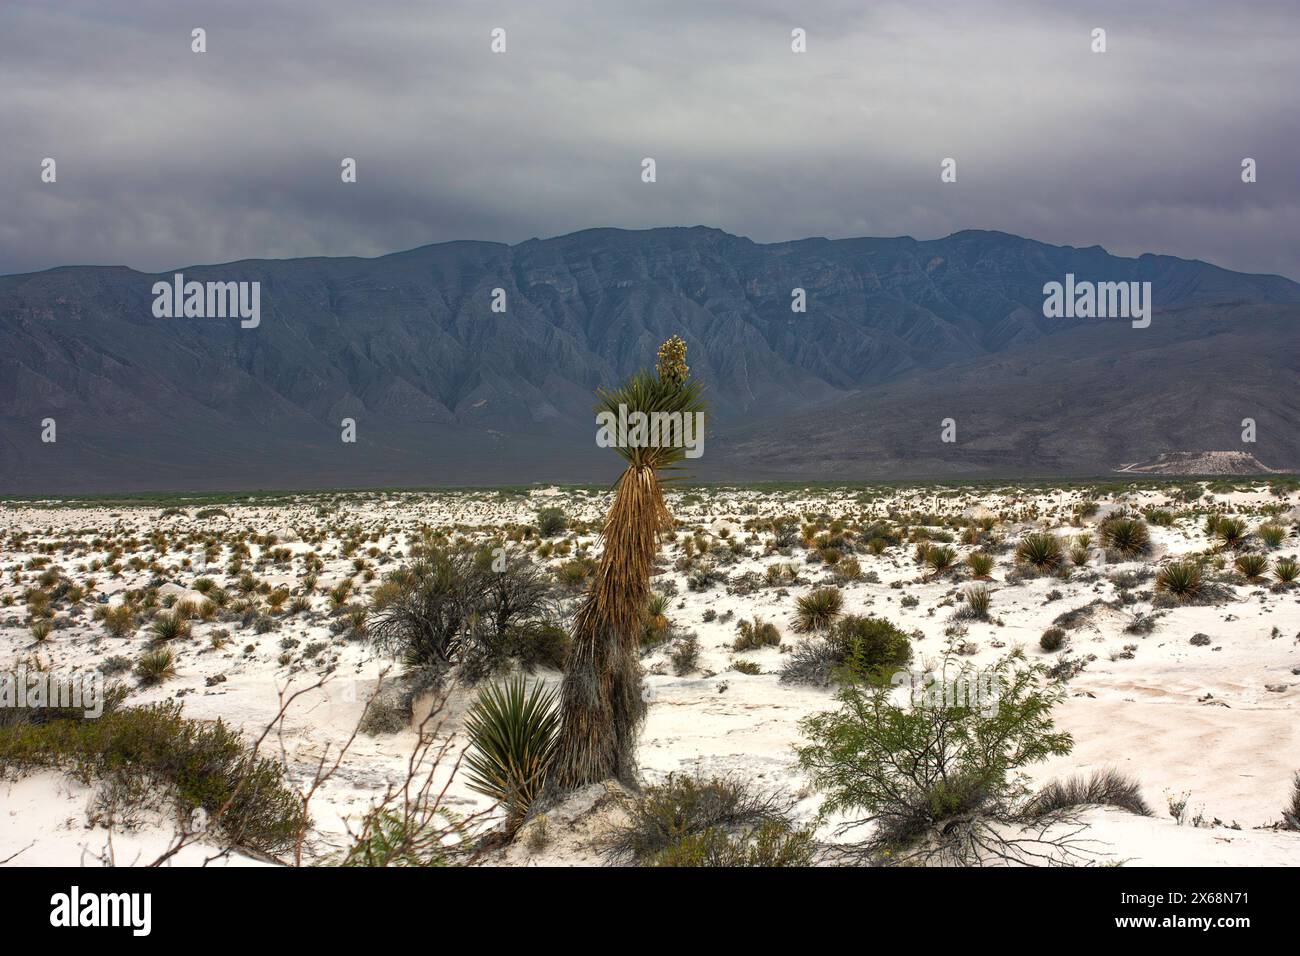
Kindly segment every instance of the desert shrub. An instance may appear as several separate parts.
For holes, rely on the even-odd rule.
[[[816,851],[812,830],[774,821],[765,821],[738,836],[721,827],[712,827],[698,834],[689,834],[651,859],[649,865],[660,867],[803,867],[813,865]]]
[[[1061,649],[1065,642],[1066,636],[1065,630],[1060,627],[1054,626],[1045,630],[1041,636],[1039,643],[1041,648],[1045,651],[1052,653]]]
[[[1147,552],[1150,548],[1149,532],[1146,525],[1141,519],[1120,516],[1108,519],[1101,524],[1099,531],[1103,546],[1116,552],[1124,558],[1131,559]]]
[[[991,595],[987,586],[981,585],[976,585],[967,588],[963,593],[964,601],[955,616],[960,619],[969,619],[988,620],[991,601]]]
[[[855,557],[844,557],[834,564],[834,575],[836,580],[842,583],[859,580],[862,576],[861,564]]]
[[[674,672],[678,676],[684,676],[697,670],[699,657],[699,647],[698,636],[693,632],[685,635],[676,642],[670,654],[670,659]]]
[[[796,621],[793,628],[798,632],[805,633],[822,631],[829,627],[842,610],[843,596],[839,589],[834,587],[817,588],[811,592],[796,599]]]
[[[1154,816],[1153,812],[1144,800],[1138,782],[1112,769],[1093,772],[1091,777],[1074,776],[1065,780],[1054,780],[1042,788],[1027,805],[1026,814],[1031,817],[1039,817],[1080,806],[1113,806],[1141,816]]]
[[[1268,569],[1268,560],[1263,554],[1246,553],[1238,556],[1234,565],[1237,571],[1249,580],[1257,580],[1265,575]]]
[[[1300,830],[1300,772],[1296,772],[1292,785],[1292,791],[1288,805],[1283,809],[1284,824],[1285,828],[1291,830]]]
[[[962,703],[903,707],[891,703],[891,687],[848,683],[837,694],[840,709],[813,715],[800,724],[809,744],[799,749],[799,763],[826,798],[820,809],[821,819],[842,815],[850,817],[843,831],[874,823],[874,829],[856,848],[874,862],[902,864],[932,862],[979,863],[989,854],[1023,861],[1034,840],[1023,843],[998,831],[997,826],[1021,817],[1030,792],[1023,767],[1070,752],[1071,736],[1055,731],[1050,712],[1063,695],[1059,687],[1040,685],[1043,669],[1009,656],[986,670],[962,669],[967,683],[996,689],[996,706],[968,706]]]
[[[985,552],[976,551],[967,556],[967,563],[973,576],[980,579],[988,578],[993,570],[995,560],[993,556]]]
[[[554,507],[549,507],[538,510],[537,517],[538,532],[544,538],[552,537],[565,531],[568,526],[568,518],[560,508]]]
[[[147,651],[136,661],[135,672],[137,677],[143,686],[155,686],[175,676],[176,672],[175,663],[175,656],[171,649],[165,646],[161,646]]]
[[[1294,582],[1297,578],[1300,567],[1294,559],[1280,559],[1275,562],[1274,569],[1274,573],[1278,581],[1283,584],[1289,584]]]
[[[465,727],[470,743],[466,759],[470,788],[497,801],[505,810],[507,831],[513,832],[520,826],[541,791],[555,751],[559,724],[556,689],[547,689],[539,682],[530,689],[525,678],[521,677],[483,689],[466,717]]]
[[[745,659],[733,659],[729,665],[730,669],[739,673],[750,675],[756,675],[762,672],[761,666],[756,662]]]
[[[625,804],[627,820],[611,829],[601,840],[601,847],[606,857],[614,863],[652,864],[664,853],[675,853],[682,842],[712,830],[721,830],[728,834],[749,833],[766,822],[792,832],[789,800],[778,793],[760,792],[744,781],[731,777],[706,778],[670,773],[662,783],[645,787]],[[688,846],[687,855],[694,855]]]
[[[1169,593],[1182,600],[1193,598],[1200,592],[1202,585],[1202,574],[1199,565],[1193,561],[1181,561],[1168,564],[1160,568],[1156,576],[1155,586],[1157,591]]]
[[[31,623],[30,629],[33,640],[37,643],[43,643],[48,640],[53,631],[53,621],[47,618],[38,618]]]
[[[135,615],[131,608],[125,604],[105,605],[98,607],[94,615],[103,625],[108,634],[117,638],[122,638],[127,636],[135,625]]]
[[[492,550],[430,548],[410,565],[389,575],[374,594],[365,629],[380,650],[401,658],[409,668],[447,669],[463,661],[463,676],[470,684],[504,668],[510,660],[519,659],[527,665],[552,657],[561,634],[546,627],[546,617],[553,611],[545,573],[531,561],[514,559],[498,567]],[[550,647],[538,657],[532,652]]]
[[[840,680],[883,681],[899,667],[906,665],[912,659],[910,641],[907,634],[884,618],[849,615],[835,623],[824,638],[801,641],[782,666],[780,680],[785,683],[803,683],[825,686]]]
[[[770,586],[780,586],[794,583],[798,577],[798,572],[794,565],[789,563],[779,563],[768,566],[765,572],[765,581]]]
[[[1017,547],[1016,554],[1017,561],[1029,565],[1042,572],[1054,571],[1062,561],[1062,548],[1059,540],[1055,535],[1048,533],[1031,533],[1022,538]]]
[[[687,584],[689,591],[700,592],[711,590],[725,576],[711,562],[704,562],[694,567],[687,576]]]
[[[1173,513],[1166,509],[1156,508],[1152,507],[1145,510],[1144,515],[1145,519],[1151,524],[1161,527],[1169,527],[1173,525],[1174,519]]]
[[[751,621],[745,620],[739,621],[738,628],[740,635],[733,644],[733,650],[742,651],[761,648],[767,646],[778,646],[781,642],[781,634],[775,624],[756,617]]]
[[[219,719],[213,723],[185,719],[178,702],[171,701],[150,706],[114,710],[95,720],[61,720],[12,728],[0,736],[0,769],[62,768],[85,781],[117,777],[148,781],[165,789],[175,802],[181,819],[189,820],[196,809],[205,809],[215,826],[233,846],[274,853],[291,847],[308,822],[299,795],[286,785],[281,764],[266,757],[255,756],[239,734]]]

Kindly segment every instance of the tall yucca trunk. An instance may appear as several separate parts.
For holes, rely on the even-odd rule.
[[[668,525],[669,518],[654,466],[631,464],[618,481],[615,498],[602,530],[604,546],[590,590],[576,616],[562,693],[560,742],[551,780],[562,791],[613,777],[632,784],[635,771],[634,750],[639,727],[644,715],[638,645],[659,535]]]

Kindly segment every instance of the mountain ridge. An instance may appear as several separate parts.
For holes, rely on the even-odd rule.
[[[1102,328],[1089,362],[1118,361],[1129,348],[1145,347],[1127,322],[1045,319],[1041,286],[1071,272],[1081,279],[1152,282],[1157,323],[1219,320],[1266,306],[1273,331],[1286,335],[1300,302],[1300,285],[1284,277],[1236,273],[1199,261],[1166,256],[1115,257],[1100,247],[1055,246],[992,230],[962,230],[941,239],[816,237],[766,244],[698,225],[640,230],[599,228],[511,245],[460,239],[372,257],[249,259],[148,273],[121,266],[69,266],[0,278],[0,490],[121,490],[195,486],[283,485],[285,480],[375,481],[426,476],[433,483],[501,483],[499,471],[537,470],[538,480],[577,480],[604,472],[590,420],[594,392],[651,363],[658,344],[673,333],[687,339],[688,361],[710,390],[713,429],[725,452],[704,468],[742,477],[758,464],[739,453],[769,428],[788,435],[787,418],[870,395],[888,406],[891,384],[929,376],[942,388],[945,370],[982,365],[996,378],[1008,357],[1034,347],[1047,363],[1064,359],[1080,328]],[[151,286],[179,271],[188,279],[262,282],[262,326],[246,330],[229,320],[152,318]],[[1243,325],[1219,343],[1266,351],[1255,357],[1272,389],[1288,361]],[[1118,462],[1036,458],[1010,449],[1001,466],[1109,469]],[[1131,462],[1176,449],[1145,429],[1127,445]],[[1171,339],[1166,345],[1205,374],[1201,353]],[[357,420],[357,446],[342,445],[338,425],[345,416]],[[1300,456],[1289,438],[1269,464],[1290,467]],[[56,444],[40,443],[39,423],[50,416],[59,424]],[[791,289],[806,289],[808,312],[791,313]],[[492,291],[505,289],[507,313],[491,312]],[[1158,388],[1170,371],[1122,388]],[[1016,409],[1001,410],[1004,427],[1015,431]]]

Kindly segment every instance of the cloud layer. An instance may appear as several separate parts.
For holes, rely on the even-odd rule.
[[[812,236],[941,236],[963,228],[999,229],[1063,245],[1100,245],[1117,254],[1166,253],[1300,279],[1300,116],[1294,108],[1300,11],[1293,3],[1113,2],[1078,7],[1038,3],[659,2],[648,4],[319,0],[309,5],[278,0],[12,0],[0,9],[0,274],[82,263],[123,264],[150,271],[242,258],[380,254],[453,238],[516,242],[596,226],[711,225],[764,242]],[[1242,184],[1239,164],[1248,155],[1258,162],[1259,182]],[[47,156],[58,160],[58,183],[40,183],[40,163]],[[342,157],[358,160],[358,183],[340,182]],[[489,52],[492,28],[506,29],[508,53]],[[944,157],[957,159],[958,183],[939,182]],[[808,53],[790,52],[790,30],[807,30]],[[191,53],[190,30],[206,29],[208,53]],[[1107,29],[1108,52],[1090,52],[1092,28]],[[641,183],[642,158],[657,162],[658,182]]]

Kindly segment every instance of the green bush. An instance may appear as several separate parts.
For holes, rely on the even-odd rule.
[[[291,847],[308,822],[299,795],[285,784],[283,768],[272,759],[254,756],[239,734],[219,719],[214,724],[182,718],[180,703],[171,701],[150,706],[112,710],[96,720],[63,720],[9,727],[0,733],[0,771],[60,767],[88,783],[93,777],[144,780],[168,790],[182,818],[188,820],[196,809],[203,808],[233,846],[274,853]],[[218,820],[217,814],[229,801],[230,805]]]
[[[539,534],[545,538],[553,537],[565,531],[568,526],[568,518],[560,508],[548,507],[537,511],[537,523]]]
[[[1070,752],[1071,736],[1055,731],[1050,712],[1063,694],[1059,687],[1041,684],[1046,671],[1013,655],[984,670],[962,669],[967,686],[988,686],[997,698],[978,707],[963,703],[904,707],[891,703],[891,687],[848,684],[837,693],[840,709],[813,715],[800,724],[810,743],[799,749],[799,762],[817,788],[827,795],[820,812],[822,819],[847,816],[849,827],[874,824],[871,834],[857,847],[875,863],[941,862],[974,863],[981,861],[985,846],[1001,844],[994,825],[1012,821],[1023,813],[1030,791],[1023,767]]]

